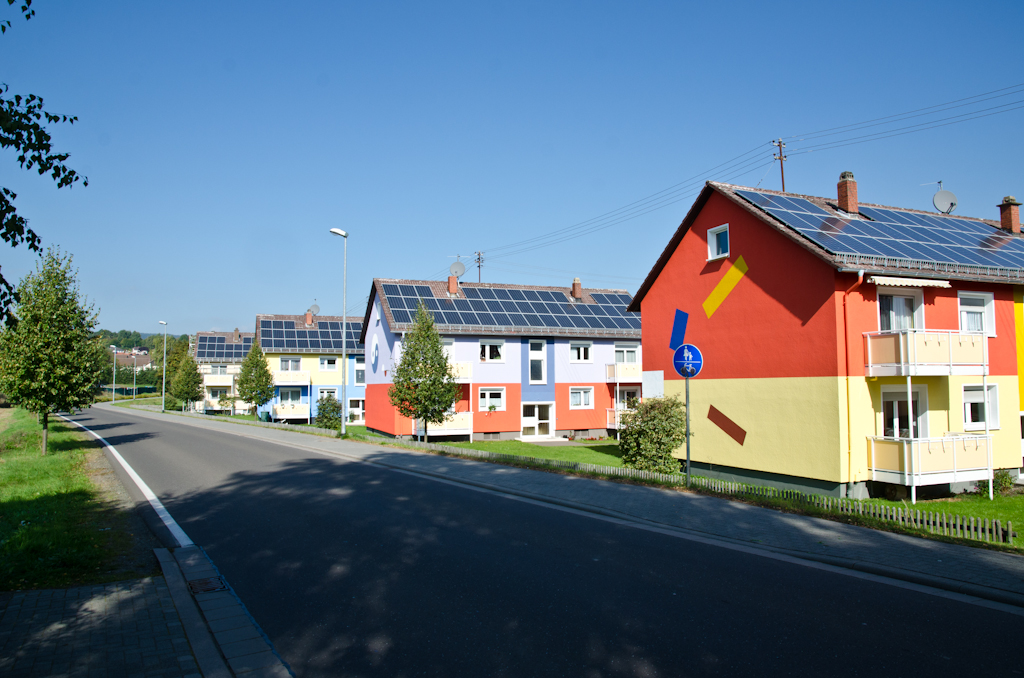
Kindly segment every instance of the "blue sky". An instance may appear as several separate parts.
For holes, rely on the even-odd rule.
[[[17,168],[12,152],[0,152],[0,183],[19,193],[17,207],[43,239],[74,254],[83,290],[101,310],[101,327],[154,332],[165,319],[174,333],[253,327],[256,313],[301,313],[316,300],[325,315],[342,312],[342,242],[327,233],[332,226],[349,230],[348,310],[362,316],[372,277],[441,278],[456,256],[484,250],[483,281],[567,285],[578,275],[586,286],[636,290],[686,212],[701,184],[672,194],[672,202],[633,219],[513,256],[498,248],[583,222],[695,177],[779,189],[769,141],[918,109],[1024,83],[1019,27],[1024,21],[1024,2],[686,3],[483,3],[37,2],[29,23],[3,3],[13,26],[0,40],[0,79],[15,93],[39,93],[50,111],[75,114],[80,122],[52,128],[57,149],[72,153],[68,164],[89,177],[90,186],[57,190],[52,181]],[[959,196],[958,214],[996,219],[1003,195],[1024,196],[1024,109],[912,134],[789,157],[785,185],[790,192],[832,196],[841,170],[855,172],[861,201],[929,209],[936,179]],[[22,248],[0,247],[0,265],[8,279],[17,280],[35,266],[35,257]],[[747,173],[709,169],[753,149]],[[977,104],[976,109],[1024,100],[1024,94]]]

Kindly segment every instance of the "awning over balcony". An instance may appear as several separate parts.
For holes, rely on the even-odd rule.
[[[883,286],[900,287],[926,287],[949,288],[951,287],[950,281],[931,279],[902,277],[880,276],[871,276],[868,280],[869,283]]]

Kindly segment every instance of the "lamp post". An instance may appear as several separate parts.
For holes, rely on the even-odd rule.
[[[133,353],[133,399],[136,399],[137,385],[137,354]]]
[[[112,350],[113,358],[113,364],[112,377],[113,381],[112,392],[112,402],[116,401],[116,376],[117,358],[116,360],[117,352],[117,347],[114,345],[109,345]]]
[[[344,241],[343,270],[343,302],[342,325],[342,340],[343,344],[342,351],[343,376],[342,381],[342,424],[341,433],[343,437],[346,433],[348,413],[348,405],[346,387],[348,377],[347,354],[347,330],[346,326],[347,314],[347,243],[348,233],[342,229],[336,228],[331,228],[330,233],[342,237]]]
[[[167,369],[166,360],[167,357],[166,352],[166,331],[167,323],[164,321],[159,321],[159,324],[164,326],[163,358],[162,380],[163,382],[161,412],[165,412],[166,382],[166,373]]]

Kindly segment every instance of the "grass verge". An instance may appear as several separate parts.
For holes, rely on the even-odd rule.
[[[21,409],[2,409],[0,413],[0,590],[39,588],[60,588],[154,575],[155,558],[136,542],[152,540],[142,521],[111,493],[98,489],[90,476],[100,473],[106,465],[102,450],[82,432],[62,423],[51,423],[49,439],[50,451],[45,457],[40,454],[41,432],[35,416]]]

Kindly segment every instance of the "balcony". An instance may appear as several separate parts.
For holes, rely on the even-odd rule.
[[[301,385],[308,385],[310,382],[310,371],[294,370],[296,371],[273,371],[274,384],[278,386]]]
[[[452,362],[450,363],[455,380],[460,383],[469,383],[472,379],[472,362],[465,361],[467,362]]]
[[[272,417],[275,419],[310,419],[310,408],[308,404],[294,403],[273,404],[272,411]]]
[[[426,433],[431,436],[438,435],[470,435],[472,431],[472,412],[456,412],[448,419],[440,425],[430,424]],[[418,421],[414,425],[417,429],[417,435],[424,435],[422,421]]]
[[[605,365],[606,371],[606,382],[612,383],[616,382],[621,383],[640,383],[642,380],[642,364],[638,362],[634,363],[614,363]]]
[[[204,385],[208,387],[230,387],[233,385],[234,375],[222,375],[204,374]]]
[[[931,485],[992,479],[991,436],[954,433],[948,433],[940,438],[894,438],[868,437],[869,451],[868,465],[872,480],[908,486],[912,488],[912,499],[916,501],[916,486]]]
[[[941,330],[900,330],[882,332],[864,333],[867,377],[895,376],[980,376],[988,373],[987,339],[983,334]]]
[[[606,428],[616,430],[622,428],[622,418],[623,414],[634,411],[628,409],[606,408]]]

